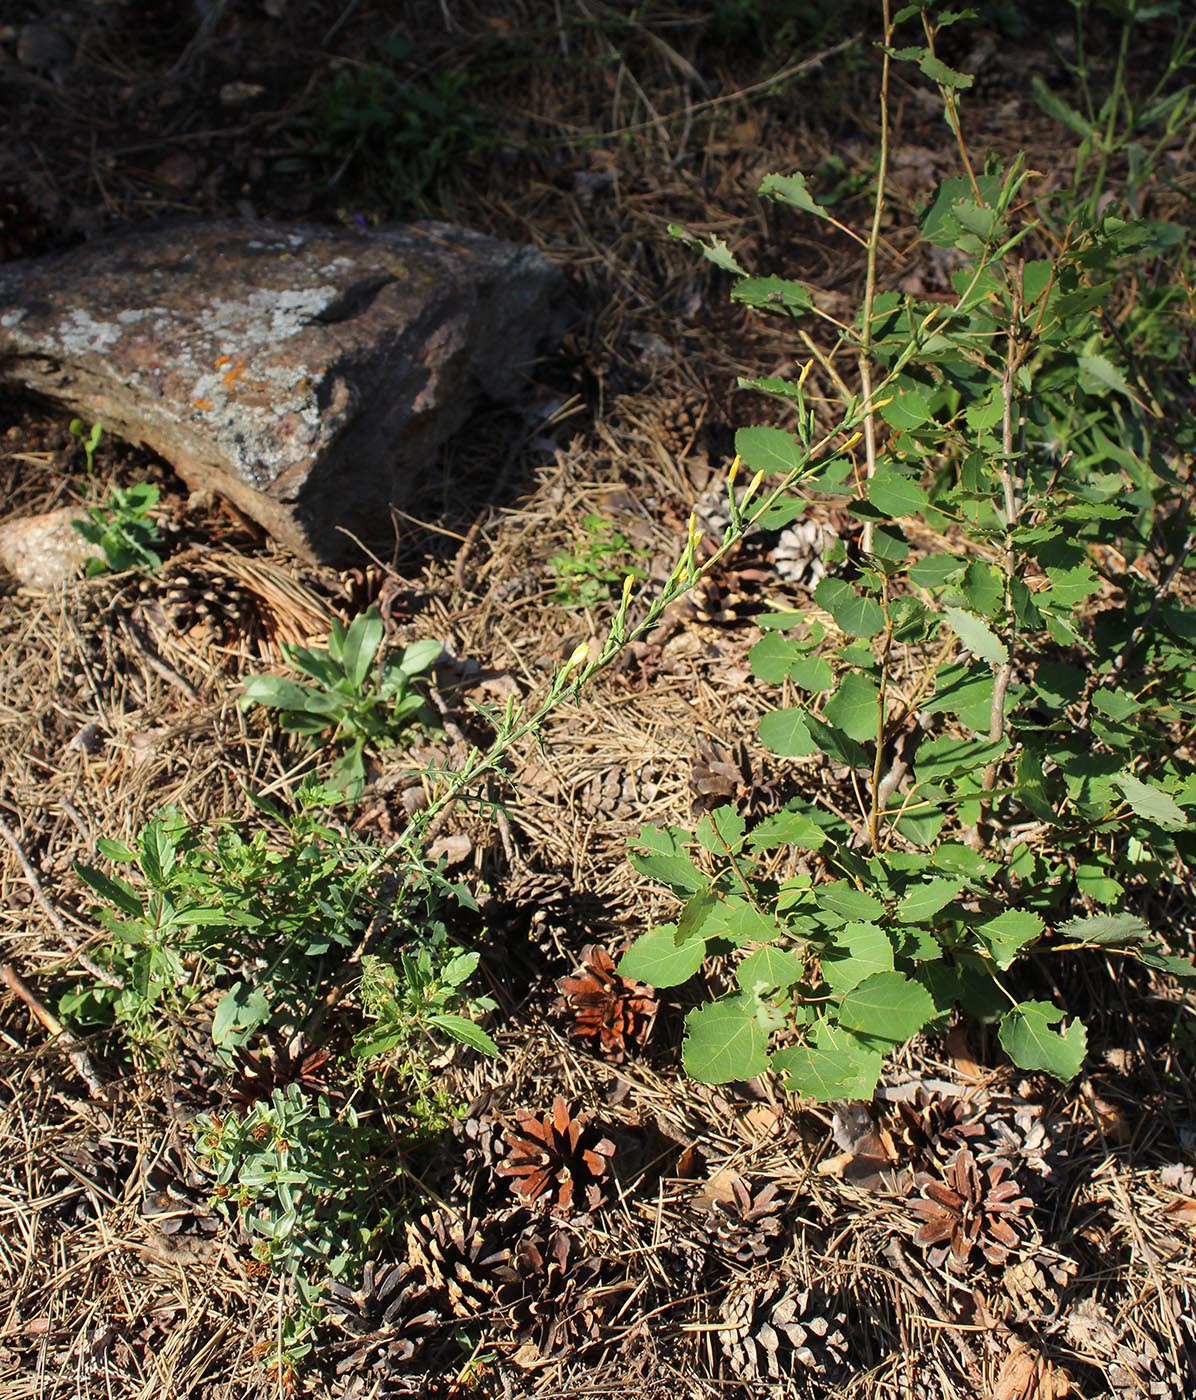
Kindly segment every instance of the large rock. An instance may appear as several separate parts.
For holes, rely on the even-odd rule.
[[[523,386],[537,345],[560,328],[562,278],[539,252],[434,223],[369,233],[223,220],[134,232],[62,254],[0,266],[0,380],[60,401],[71,413],[162,454],[193,489],[216,490],[298,552],[330,558],[347,548],[340,524],[372,538],[389,532],[388,503],[402,504],[427,477],[439,446],[462,425],[479,392],[501,399]]]

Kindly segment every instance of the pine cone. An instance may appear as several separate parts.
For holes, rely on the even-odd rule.
[[[582,951],[583,970],[578,976],[560,978],[556,986],[562,995],[557,1008],[573,1013],[570,1033],[577,1038],[596,1040],[601,1054],[616,1065],[623,1062],[629,1049],[642,1046],[646,1041],[658,1008],[658,1002],[652,990],[644,984],[627,980],[617,973],[614,959],[605,948],[593,944]]]
[[[445,1303],[444,1310],[459,1318],[475,1317],[491,1308],[502,1268],[510,1259],[511,1249],[500,1241],[510,1238],[530,1221],[523,1213],[484,1225],[446,1212],[421,1217],[418,1226],[409,1224],[407,1234],[408,1262],[412,1270],[421,1273],[428,1296],[443,1296]]]
[[[1118,1345],[1115,1358],[1108,1364],[1106,1375],[1113,1400],[1188,1400],[1196,1391],[1196,1357],[1180,1350],[1180,1371],[1176,1372],[1169,1347],[1160,1347],[1154,1337],[1143,1333],[1132,1342]]]
[[[750,807],[757,794],[749,757],[745,745],[741,743],[730,749],[715,741],[701,741],[691,760],[692,815],[698,816],[727,801],[739,805],[746,802]]]
[[[1040,1327],[1058,1318],[1064,1295],[1078,1271],[1077,1263],[1067,1257],[1045,1248],[1007,1264],[1002,1281],[1003,1289],[1013,1308],[1012,1314],[1004,1320],[1017,1324],[1032,1323]]]
[[[233,1052],[233,1064],[237,1073],[231,1090],[235,1101],[245,1107],[270,1099],[275,1088],[283,1088],[297,1083],[313,1095],[321,1094],[334,1098],[321,1071],[330,1059],[330,1051],[322,1048],[292,1054],[286,1044],[280,1041],[255,1051],[242,1048]]]
[[[737,1177],[730,1181],[731,1197],[719,1197],[712,1202],[704,1220],[694,1231],[697,1239],[740,1263],[749,1264],[778,1255],[784,1248],[783,1223],[779,1212],[778,1187],[772,1182],[754,1196],[746,1182]]]
[[[546,1235],[528,1235],[519,1241],[508,1264],[498,1271],[503,1277],[497,1295],[498,1306],[512,1317],[521,1346],[514,1359],[521,1365],[534,1365],[587,1342],[597,1334],[602,1308],[591,1290],[601,1271],[601,1261],[577,1256],[576,1241],[565,1231],[557,1228]]]
[[[507,1154],[495,1169],[497,1174],[508,1178],[511,1189],[528,1203],[540,1201],[549,1209],[558,1209],[567,1214],[577,1208],[591,1209],[601,1205],[606,1198],[600,1181],[615,1150],[613,1142],[599,1136],[599,1131],[582,1112],[573,1112],[564,1099],[557,1097],[550,1113],[519,1111],[502,1136]]]
[[[1012,1166],[1001,1158],[989,1164],[982,1174],[969,1148],[959,1149],[945,1170],[945,1181],[921,1172],[915,1179],[923,1199],[911,1201],[911,1211],[923,1219],[914,1236],[914,1242],[928,1249],[928,1260],[937,1268],[949,1259],[952,1268],[961,1269],[966,1265],[977,1244],[986,1260],[995,1267],[1005,1264],[1011,1252],[1024,1242],[1016,1227],[1024,1224],[1033,1202],[1020,1194],[1020,1184],[1011,1176]]]
[[[407,1263],[381,1263],[372,1260],[365,1265],[361,1285],[352,1289],[338,1282],[330,1282],[325,1306],[329,1316],[358,1342],[337,1365],[337,1374],[369,1368],[384,1372],[411,1360],[440,1325],[440,1314],[429,1305],[429,1294]]]
[[[208,1204],[211,1188],[210,1178],[195,1167],[184,1148],[165,1149],[144,1173],[141,1214],[161,1235],[213,1235],[220,1229],[220,1219]]]
[[[99,1219],[122,1197],[126,1183],[136,1169],[137,1149],[129,1143],[103,1136],[62,1147],[54,1154],[54,1164],[47,1173],[40,1203],[66,1224],[83,1223]]]
[[[828,542],[822,527],[814,518],[800,517],[780,531],[773,549],[773,567],[778,578],[812,591],[826,574],[823,554]]]
[[[982,1135],[985,1130],[978,1107],[959,1097],[931,1094],[919,1085],[913,1101],[898,1101],[893,1126],[893,1136],[897,1146],[916,1171],[935,1172],[957,1151]]]
[[[776,1382],[793,1377],[800,1370],[826,1381],[832,1381],[843,1371],[847,1348],[844,1313],[831,1311],[828,1299],[811,1289],[799,1289],[794,1283],[779,1282],[760,1286],[749,1284],[734,1294],[729,1302],[717,1337],[732,1374],[745,1382]]]

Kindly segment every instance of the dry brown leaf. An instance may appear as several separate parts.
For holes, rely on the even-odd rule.
[[[1041,1355],[1017,1342],[1002,1364],[990,1400],[1061,1400],[1072,1392],[1070,1377]]]

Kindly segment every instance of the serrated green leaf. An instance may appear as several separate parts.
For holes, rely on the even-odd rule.
[[[755,851],[766,851],[789,845],[801,850],[816,851],[826,844],[828,838],[826,832],[805,813],[793,811],[781,811],[770,816],[757,823],[748,839],[748,846]]]
[[[1091,138],[1095,133],[1091,124],[1077,111],[1052,92],[1038,75],[1031,79],[1036,102],[1044,112],[1066,126],[1082,139]]]
[[[1188,827],[1189,823],[1184,813],[1171,796],[1158,787],[1144,782],[1131,774],[1122,774],[1113,779],[1114,784],[1136,814],[1168,830],[1179,830]]]
[[[1131,389],[1122,372],[1103,355],[1095,354],[1084,354],[1079,357],[1080,370],[1090,376],[1102,388],[1111,390],[1129,399],[1133,397]]]
[[[1048,1003],[1036,1001],[1018,1004],[1002,1017],[998,1031],[999,1042],[1016,1065],[1027,1070],[1044,1070],[1064,1082],[1070,1082],[1079,1071],[1087,1051],[1087,1032],[1082,1022],[1074,1019],[1064,1033],[1050,1029],[1063,1020],[1066,1013]]]
[[[836,1019],[839,1025],[867,1038],[899,1044],[908,1040],[939,1014],[932,998],[924,986],[905,977],[899,972],[883,972],[871,976],[847,993],[840,1006]]]
[[[672,987],[687,981],[700,967],[705,956],[705,943],[701,938],[679,946],[676,941],[677,925],[663,924],[639,936],[619,961],[618,970],[620,976],[658,988]]]
[[[1005,645],[985,624],[981,619],[956,607],[946,607],[944,613],[949,625],[967,649],[974,655],[994,665],[1004,665],[1008,660],[1008,652]]]
[[[978,925],[973,932],[992,958],[997,967],[1003,970],[1009,967],[1023,948],[1041,935],[1044,927],[1042,918],[1031,911],[1009,910]]]
[[[871,760],[861,745],[833,726],[825,723],[812,715],[807,715],[806,724],[812,740],[823,753],[834,760],[856,769],[866,769],[871,767]]]
[[[959,896],[962,891],[962,882],[938,878],[915,886],[906,892],[894,914],[899,923],[909,925],[927,922]]]
[[[779,474],[786,475],[805,466],[807,461],[805,451],[791,434],[770,426],[754,426],[740,429],[735,434],[735,450],[751,473],[764,471],[766,475]]]
[[[784,1078],[785,1088],[821,1103],[843,1100],[854,1101],[871,1101],[883,1066],[883,1052],[863,1043],[849,1032],[820,1020],[811,1031],[804,1045],[788,1047],[775,1053],[772,1059],[773,1069]]]
[[[919,784],[936,783],[971,772],[980,771],[1006,751],[1007,741],[1003,739],[994,744],[979,738],[961,739],[945,736],[922,743],[915,758],[915,772]]]
[[[823,978],[834,994],[843,995],[876,973],[894,970],[894,954],[892,944],[887,934],[875,923],[849,923],[837,930],[830,948],[822,955],[821,966]]]
[[[1152,931],[1148,924],[1136,916],[1128,914],[1117,914],[1073,918],[1056,929],[1057,936],[1063,941],[1105,946],[1128,946],[1140,943],[1152,936]]]
[[[750,277],[736,284],[731,293],[732,300],[763,310],[782,310],[789,313],[810,311],[815,306],[811,291],[800,283],[774,276],[761,277]]]
[[[135,918],[142,914],[142,905],[140,897],[130,884],[120,879],[110,876],[86,864],[76,862],[73,868],[82,880],[99,895],[113,904],[124,913]]]
[[[880,717],[880,693],[878,687],[866,676],[857,672],[848,672],[842,679],[836,692],[824,705],[824,714],[851,739],[863,742],[876,739]]]
[[[780,756],[804,757],[819,753],[819,746],[812,737],[809,729],[807,712],[802,707],[792,707],[770,712],[761,717],[758,728],[759,741],[772,752]]]
[[[837,880],[815,887],[814,894],[819,907],[848,921],[872,922],[882,917],[885,911],[884,903],[874,896],[858,889],[847,880]]]
[[[682,835],[673,830],[646,825],[636,837],[629,839],[628,860],[639,873],[667,885],[679,896],[686,897],[708,888],[709,884],[707,877],[698,871],[684,851]]]
[[[791,175],[768,174],[758,188],[758,196],[779,202],[806,213],[825,218],[829,218],[829,213],[809,192],[805,176],[799,172]]]
[[[728,848],[734,853],[738,851],[746,833],[746,822],[735,806],[724,802],[703,817],[696,828],[697,839],[704,849],[713,855],[725,856]]]
[[[678,921],[674,937],[677,944],[682,945],[694,938],[706,923],[719,904],[717,897],[708,891],[699,891],[686,902]]]
[[[973,86],[974,76],[955,70],[930,53],[923,53],[918,65],[923,74],[940,86],[956,90],[964,90]]]
[[[725,241],[712,235],[709,245],[679,225],[671,224],[667,227],[669,234],[695,251],[699,251],[711,262],[722,269],[743,277],[747,275],[745,271],[738,263]]]
[[[718,1000],[689,1012],[685,1018],[686,1036],[683,1048],[683,1063],[688,1074],[703,1083],[715,1084],[751,1080],[768,1069],[768,1035],[757,1018],[753,1004],[740,996]]]
[[[770,944],[755,951],[738,964],[735,974],[737,982],[743,993],[754,996],[787,990],[801,980],[804,974],[804,965],[792,949],[783,949]]]
[[[841,579],[822,579],[815,591],[815,601],[830,613],[836,624],[847,636],[867,639],[884,630],[885,623],[884,611],[874,599],[859,595],[851,585]]]
[[[758,679],[775,685],[786,679],[793,664],[804,659],[804,651],[798,643],[775,632],[767,632],[752,648],[749,654],[749,662],[753,675]]]
[[[880,467],[867,483],[866,492],[868,501],[887,518],[898,519],[915,514],[927,504],[929,497],[925,491],[918,483],[890,468]],[[885,412],[885,417],[897,404],[893,404]]]

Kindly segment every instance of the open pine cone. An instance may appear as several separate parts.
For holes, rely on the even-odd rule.
[[[694,1232],[697,1238],[727,1256],[745,1264],[776,1256],[783,1248],[783,1225],[777,1184],[771,1183],[754,1195],[746,1182],[736,1176],[730,1183],[731,1194],[729,1198],[720,1197],[712,1202],[704,1219]]]
[[[600,1301],[592,1290],[602,1268],[599,1260],[580,1257],[569,1233],[556,1228],[546,1235],[526,1234],[511,1253],[510,1261],[497,1271],[502,1280],[497,1293],[498,1304],[513,1321],[521,1346],[514,1359],[521,1365],[531,1366],[585,1343],[597,1334],[601,1313]]]
[[[844,1314],[833,1310],[828,1299],[811,1289],[803,1289],[792,1283],[781,1281],[762,1285],[748,1284],[730,1297],[717,1337],[732,1374],[746,1382],[778,1382],[802,1370],[824,1381],[831,1381],[842,1371],[847,1349]]]
[[[630,1049],[641,1047],[646,1041],[658,1008],[658,1002],[652,990],[643,984],[625,979],[618,974],[614,959],[605,948],[593,944],[582,951],[583,968],[579,975],[559,979],[557,986],[562,995],[557,1007],[572,1014],[571,1034],[576,1037],[596,1041],[600,1053],[614,1064],[622,1063]]]
[[[913,1101],[898,1101],[891,1130],[896,1144],[917,1171],[934,1172],[958,1150],[984,1134],[983,1109],[960,1097],[932,1094],[919,1085]]]
[[[485,1226],[446,1212],[421,1217],[418,1226],[408,1225],[408,1262],[413,1271],[421,1272],[429,1296],[444,1297],[446,1311],[459,1318],[475,1317],[492,1308],[501,1268],[510,1260],[511,1250],[498,1238],[508,1239],[528,1222],[525,1212],[516,1223],[508,1220]]]
[[[985,1259],[994,1266],[1004,1265],[1012,1252],[1022,1244],[1032,1202],[1024,1196],[1008,1162],[999,1158],[980,1170],[969,1148],[960,1148],[945,1169],[945,1181],[921,1172],[915,1179],[923,1198],[911,1201],[911,1209],[922,1221],[914,1236],[914,1242],[928,1249],[928,1260],[937,1268],[947,1260],[954,1269],[962,1269],[969,1261],[973,1248],[978,1245]]]
[[[372,1260],[365,1265],[361,1284],[353,1289],[333,1280],[329,1285],[326,1309],[330,1317],[355,1340],[337,1366],[338,1375],[368,1369],[384,1373],[412,1359],[440,1323],[440,1314],[431,1304],[430,1293],[407,1263],[379,1263]]]
[[[535,1202],[567,1214],[575,1210],[597,1208],[606,1198],[601,1181],[615,1148],[610,1140],[603,1138],[584,1112],[574,1112],[563,1098],[557,1098],[550,1113],[518,1111],[502,1136],[507,1154],[495,1169],[498,1175],[508,1178],[511,1189],[529,1203]]]

